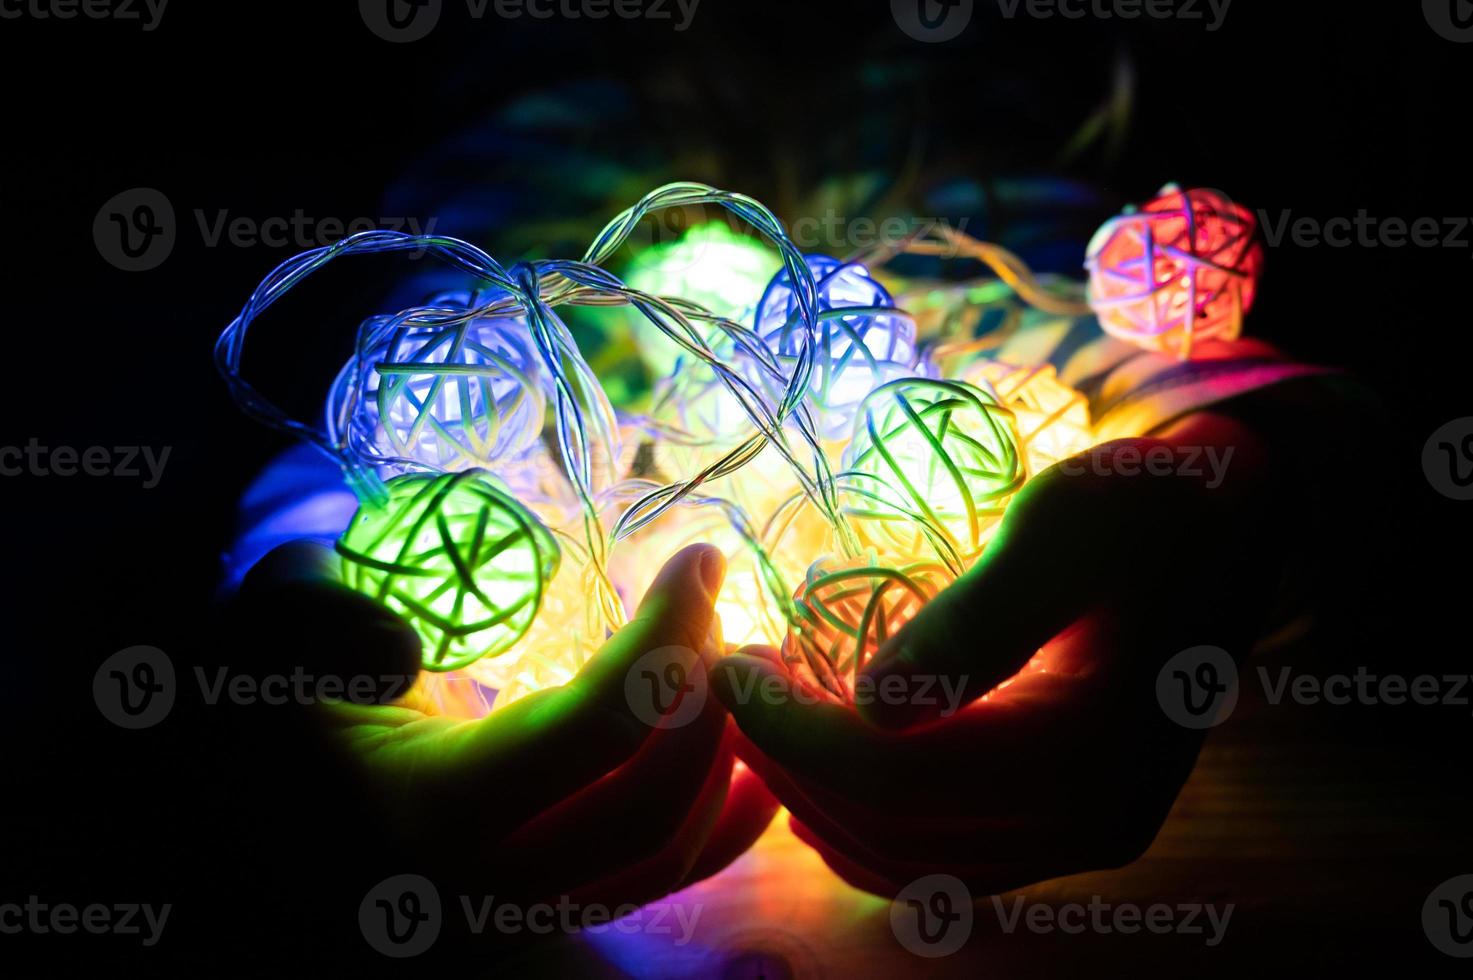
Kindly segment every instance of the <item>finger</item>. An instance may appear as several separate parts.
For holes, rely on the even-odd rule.
[[[684,648],[689,654],[680,659],[687,669],[692,669],[700,651],[712,640],[712,628],[715,621],[714,604],[725,576],[725,559],[721,550],[710,545],[700,544],[685,547],[667,562],[645,595],[634,617],[586,665],[568,686],[569,696],[588,699],[600,708],[628,711],[626,683],[630,669],[649,652],[665,648]]]
[[[619,870],[603,879],[571,890],[576,901],[585,904],[595,901],[649,901],[671,893],[688,877],[698,858],[703,844],[709,839],[719,819],[730,787],[733,755],[730,743],[724,740],[717,764],[710,767],[698,798],[689,811],[671,844],[650,857]]]
[[[503,866],[520,868],[546,886],[561,891],[655,857],[673,844],[709,781],[711,769],[720,763],[728,775],[732,761],[730,743],[723,745],[728,716],[714,698],[708,698],[694,722],[655,730],[631,760],[538,816],[511,834],[499,849],[505,856]],[[578,841],[580,846],[570,851],[567,842]],[[697,852],[691,848],[687,855],[693,862]],[[558,859],[565,856],[572,859],[566,866]]]
[[[722,658],[711,670],[712,688],[746,736],[765,756],[810,784],[849,801],[884,811],[901,798],[947,806],[993,781],[1012,778],[1023,764],[1020,746],[1039,746],[1058,711],[1039,710],[1061,695],[1042,693],[1036,686],[1049,678],[1029,679],[1009,687],[1009,697],[978,703],[934,724],[899,733],[868,725],[850,705],[832,702],[800,681],[757,647]],[[957,694],[918,687],[910,696],[956,702]]]
[[[1052,853],[1065,847],[1046,811],[1037,811],[1032,800],[1020,801],[1011,796],[989,793],[987,803],[973,816],[979,802],[970,799],[928,800],[893,791],[881,809],[846,799],[779,767],[748,742],[738,745],[738,755],[754,769],[788,810],[826,840],[858,862],[873,861],[960,863],[1004,862],[1030,852]]]
[[[712,688],[747,738],[780,765],[820,782],[837,779],[840,785],[853,790],[859,781],[868,780],[872,764],[887,752],[895,737],[865,724],[849,706],[825,701],[795,679],[780,665],[759,652],[742,652],[722,658],[711,671]],[[832,773],[835,768],[846,770],[840,774]]]
[[[569,684],[539,692],[479,720],[427,731],[436,737],[428,746],[408,738],[405,747],[423,755],[416,762],[442,760],[428,770],[445,772],[448,792],[459,791],[478,799],[507,786],[516,787],[515,800],[499,807],[488,817],[506,832],[631,760],[653,733],[646,705],[635,704],[626,691],[626,679],[641,657],[653,650],[670,650],[677,666],[693,673],[713,624],[714,601],[725,568],[720,550],[698,544],[684,549],[663,566],[633,621],[616,633]]]
[[[817,852],[827,866],[847,884],[862,891],[891,899],[905,886],[890,881],[879,874],[870,870],[861,863],[850,859],[829,845],[824,837],[816,833],[795,815],[789,814],[789,825],[795,837]]]
[[[867,684],[912,687],[926,679],[960,683],[965,703],[976,699],[1018,672],[1040,647],[1088,610],[1112,597],[1130,580],[1131,570],[1146,541],[1141,520],[1154,511],[1152,526],[1170,516],[1160,512],[1162,480],[1119,480],[1069,468],[1084,465],[1078,457],[1038,475],[1019,495],[977,564],[938,596],[880,650],[860,674]],[[935,706],[904,700],[876,700],[859,708],[866,720],[887,728],[901,728],[937,717]],[[1112,451],[1145,454],[1158,440],[1125,440],[1094,451],[1090,465],[1096,465]]]
[[[989,865],[917,864],[884,860],[872,861],[856,860],[793,817],[789,822],[795,835],[819,854],[827,866],[853,887],[892,899],[909,884],[919,878],[937,874],[947,874],[962,880],[974,899],[1007,892],[1069,873],[1052,862],[993,864]]]
[[[1068,797],[1071,787],[1092,781],[1101,770],[1117,770],[1123,760],[1107,755],[1107,747],[1127,738],[1121,724],[1142,709],[1138,671],[1124,670],[1131,658],[1151,652],[1160,641],[1138,626],[1125,625],[1120,617],[1102,612],[1082,619],[1045,645],[1034,664],[986,697],[929,724],[897,732],[867,725],[852,707],[815,700],[778,664],[752,650],[723,658],[712,671],[713,688],[753,746],[816,793],[824,793],[879,814],[890,813],[902,799],[917,813],[1000,820],[1023,818]],[[919,685],[905,696],[956,706],[960,699],[955,689],[926,690]],[[1154,672],[1147,693],[1154,700]],[[1160,618],[1148,614],[1147,626]]]
[[[844,838],[854,851],[867,850],[866,846],[853,838],[846,828],[851,808],[847,801],[829,801],[824,805],[814,803],[814,787],[804,783],[770,759],[743,735],[737,742],[736,750],[739,759],[758,775],[764,784],[793,817],[819,829],[819,833],[832,839]]]
[[[421,641],[413,627],[386,607],[340,583],[339,560],[332,550],[314,541],[284,543],[264,557],[247,575],[227,611],[228,624],[225,632],[236,654],[259,670],[290,675],[300,672],[316,679],[337,678],[349,700],[371,703],[394,699],[409,690],[420,669]],[[361,678],[373,679],[370,686],[346,683]]]
[[[680,885],[684,887],[717,874],[752,847],[763,834],[781,805],[759,776],[743,763],[737,761],[733,768],[728,794],[717,823],[695,863]]]

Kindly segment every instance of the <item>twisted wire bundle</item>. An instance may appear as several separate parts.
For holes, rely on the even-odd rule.
[[[361,328],[366,354],[347,365],[331,392],[328,410],[329,426],[342,426],[348,450],[368,463],[400,469],[458,470],[489,465],[497,460],[519,455],[540,438],[545,412],[545,388],[539,363],[527,337],[525,320],[508,314],[453,324],[420,325],[400,317],[373,317]],[[463,309],[470,305],[469,296],[432,299],[430,309]],[[349,377],[349,371],[368,367],[361,376]]]

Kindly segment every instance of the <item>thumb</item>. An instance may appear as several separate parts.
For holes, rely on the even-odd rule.
[[[983,555],[973,568],[940,593],[885,645],[861,673],[872,690],[929,691],[938,679],[970,703],[1019,671],[1040,648],[1088,610],[1117,591],[1133,565],[1132,556],[1142,548],[1141,519],[1154,510],[1159,517],[1166,508],[1161,481],[1115,480],[1073,468],[1069,461],[1041,473],[1021,491]],[[868,699],[857,706],[864,719],[886,728],[901,728],[937,717],[941,707],[931,698],[885,697]],[[1140,455],[1157,443],[1154,439],[1120,440],[1094,452],[1132,451]]]
[[[682,549],[667,562],[649,588],[633,618],[591,659],[570,685],[581,695],[616,711],[627,711],[625,688],[627,675],[645,657],[655,651],[670,650],[683,673],[700,669],[700,652],[713,647],[720,651],[719,624],[713,607],[725,576],[725,559],[719,548],[705,544],[695,544]]]

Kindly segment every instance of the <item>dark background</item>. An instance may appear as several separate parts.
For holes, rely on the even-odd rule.
[[[502,260],[574,251],[615,212],[667,178],[698,179],[751,194],[788,218],[822,181],[842,173],[888,174],[913,211],[976,219],[968,231],[1019,248],[1041,268],[1076,274],[1083,239],[1100,220],[1170,181],[1221,188],[1249,207],[1316,217],[1473,217],[1465,148],[1473,48],[1439,38],[1414,3],[1366,7],[1237,1],[1214,34],[1193,23],[1002,20],[987,2],[959,40],[923,45],[899,31],[884,2],[766,4],[703,0],[687,33],[660,22],[474,21],[453,1],[430,39],[392,46],[369,33],[353,4],[170,4],[156,32],[121,22],[0,20],[0,76],[6,93],[0,177],[6,344],[0,399],[0,445],[172,446],[160,486],[116,479],[3,478],[6,640],[0,670],[6,729],[0,901],[38,891],[56,901],[175,901],[165,949],[140,955],[116,938],[74,937],[68,947],[0,936],[0,973],[7,955],[139,957],[141,970],[183,957],[197,967],[228,971],[233,943],[265,949],[293,929],[276,921],[344,867],[374,866],[370,841],[327,835],[320,813],[294,811],[293,776],[255,772],[221,724],[186,707],[159,728],[132,734],[106,724],[89,696],[93,670],[111,652],[137,643],[162,647],[180,663],[218,659],[224,646],[210,609],[241,488],[286,441],[240,416],[211,366],[210,346],[261,277],[296,248],[206,246],[193,216],[413,216],[481,244]],[[1458,248],[1269,248],[1262,294],[1247,329],[1307,361],[1344,367],[1381,395],[1388,425],[1357,432],[1358,466],[1332,477],[1355,487],[1357,502],[1338,533],[1350,562],[1306,655],[1327,664],[1415,673],[1467,669],[1467,506],[1438,496],[1421,476],[1421,446],[1440,424],[1469,413],[1467,297],[1473,234]],[[293,296],[253,365],[265,387],[308,414],[347,350],[353,324],[386,302],[391,277],[423,270],[368,260]],[[1347,755],[1370,743],[1453,824],[1467,816],[1469,708],[1341,710]],[[1231,963],[1337,963],[1368,956],[1444,969],[1413,924],[1424,894],[1387,894],[1347,877],[1360,916],[1390,923],[1369,948],[1351,934],[1308,955],[1289,935],[1252,937]],[[127,274],[106,263],[93,242],[93,218],[112,195],[139,186],[161,189],[176,208],[178,244],[157,270]],[[1017,181],[1061,177],[1079,190],[1075,203],[1053,201],[1041,230]],[[1081,125],[1124,92],[1130,111],[1071,149]],[[936,202],[961,177],[983,189],[949,215]],[[1426,886],[1473,868],[1464,839]],[[1425,833],[1422,812],[1385,799],[1409,839]],[[1365,797],[1387,793],[1368,764]],[[1356,866],[1355,835],[1345,837],[1343,867]],[[313,840],[284,845],[296,825]]]

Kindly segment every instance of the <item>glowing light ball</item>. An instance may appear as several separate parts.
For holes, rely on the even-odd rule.
[[[1085,265],[1089,272],[1089,301],[1106,332],[1150,350],[1167,351],[1189,359],[1194,343],[1208,339],[1232,340],[1241,334],[1243,315],[1252,307],[1263,260],[1262,247],[1253,240],[1257,223],[1252,213],[1216,192],[1203,189],[1185,190],[1169,183],[1154,200],[1137,209],[1129,209],[1104,224],[1089,243]]]
[[[709,544],[722,550],[727,562],[725,579],[715,604],[725,642],[739,646],[756,643],[779,644],[786,629],[781,614],[768,595],[756,549],[734,528],[725,510],[709,504],[688,503],[672,508],[628,538],[612,551],[608,572],[631,614],[669,556],[692,544]],[[778,502],[764,500],[762,514],[774,510]]]
[[[388,501],[383,506],[362,505],[338,543],[346,582],[401,615],[415,627],[423,641],[422,667],[431,671],[449,671],[507,651],[526,633],[541,604],[545,588],[558,567],[560,552],[554,537],[524,506],[495,485],[483,471],[471,470],[456,474],[407,474],[387,481]]]
[[[864,401],[856,418],[853,436],[843,456],[844,507],[858,531],[879,549],[913,556],[933,550],[951,562],[974,559],[1011,498],[1026,481],[1027,471],[1013,414],[988,391],[963,382],[910,377],[889,383],[873,391]]]
[[[978,359],[962,370],[960,379],[996,394],[999,402],[1012,411],[1031,475],[1091,447],[1094,443],[1088,402],[1080,392],[1057,380],[1056,371],[1052,365],[1018,366],[990,359]]]
[[[724,222],[712,221],[691,226],[677,241],[655,245],[639,253],[624,274],[624,281],[633,288],[657,296],[676,296],[697,303],[713,314],[738,322],[747,322],[764,287],[781,264],[776,255],[759,241],[733,231]],[[670,376],[684,351],[644,316],[633,315],[629,318],[643,359],[657,377]]]
[[[651,416],[671,428],[671,435],[692,444],[705,443],[728,446],[748,437],[756,431],[755,425],[736,399],[712,369],[704,364],[682,365],[680,369],[656,383]],[[749,356],[738,351],[734,343],[728,341],[714,345],[719,357],[729,365],[738,365],[748,379],[757,376],[758,369]],[[754,385],[758,394],[767,389]]]
[[[789,632],[782,648],[783,659],[800,677],[839,700],[853,701],[854,677],[879,650],[881,646],[955,578],[938,562],[919,560],[891,562],[871,556],[847,561],[828,557],[815,563],[794,596],[800,619]]]
[[[532,693],[568,683],[603,643],[603,634],[593,614],[595,605],[587,599],[593,590],[590,566],[572,561],[563,561],[545,589],[540,611],[526,633],[513,649],[502,656],[478,660],[463,672],[484,687],[497,690],[491,709],[499,710]]]
[[[822,438],[835,439],[847,435],[858,405],[873,389],[890,380],[912,374],[917,360],[915,320],[897,308],[888,291],[872,277],[864,266],[821,255],[809,255],[804,258],[816,282],[820,318],[817,327],[815,367],[808,394]],[[800,321],[797,299],[785,268],[773,278],[759,304],[754,328],[789,372],[802,349],[805,328]]]
[[[363,461],[402,469],[419,468],[456,471],[488,466],[498,460],[521,453],[538,440],[545,421],[544,377],[525,320],[517,315],[479,318],[451,325],[396,324],[388,317],[368,323],[371,341],[360,368],[358,404],[351,408],[350,444]],[[355,365],[351,362],[340,377],[339,389]]]

